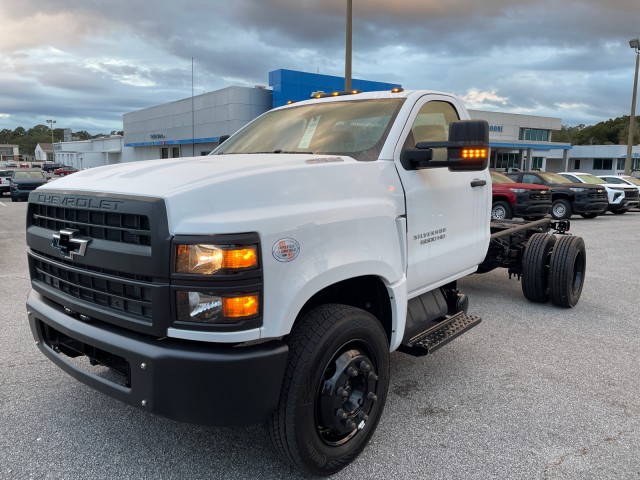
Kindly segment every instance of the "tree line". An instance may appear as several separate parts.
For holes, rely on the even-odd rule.
[[[38,143],[51,143],[52,139],[51,130],[48,126],[40,124],[33,127],[28,130],[22,127],[18,127],[13,130],[7,128],[0,130],[0,144],[5,144],[18,145],[19,149],[20,155],[26,155],[33,156]],[[73,140],[88,140],[103,137],[110,134],[100,134],[92,135],[84,130],[73,132]],[[64,141],[64,128],[53,128],[53,135],[54,143]],[[111,131],[110,135],[122,135],[123,131]]]
[[[552,141],[559,142],[570,143],[573,145],[626,145],[628,140],[630,115],[628,115],[601,122],[591,126],[586,126],[582,124],[575,126],[569,126],[563,125],[560,131],[553,131],[552,136]],[[635,117],[634,124],[633,146],[640,144],[640,124],[639,117]]]

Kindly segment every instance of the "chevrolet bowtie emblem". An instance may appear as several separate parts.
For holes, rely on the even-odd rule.
[[[53,235],[52,247],[60,251],[61,256],[66,259],[73,260],[74,255],[84,256],[87,246],[91,240],[91,239],[84,238],[79,236],[79,230],[70,228],[66,229],[63,229]]]

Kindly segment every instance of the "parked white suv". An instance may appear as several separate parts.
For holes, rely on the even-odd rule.
[[[638,190],[640,196],[640,179],[633,176],[625,175],[603,175],[598,177],[610,184],[624,186],[634,187]],[[640,203],[637,207],[640,208]]]
[[[607,191],[609,205],[608,210],[615,214],[622,214],[633,208],[638,208],[640,205],[640,191],[637,187],[611,183],[601,178],[588,173],[576,172],[561,172],[560,174],[573,183],[585,183],[602,185]]]

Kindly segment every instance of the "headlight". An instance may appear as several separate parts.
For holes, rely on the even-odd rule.
[[[222,270],[229,271],[235,271],[246,270],[257,268],[258,264],[258,255],[256,246],[228,246],[204,244],[178,244],[176,250],[176,255],[175,272],[187,274],[210,275],[214,274]]]
[[[519,188],[510,188],[511,191],[515,193],[524,193],[528,191],[527,189]]]
[[[239,296],[220,296],[211,292],[193,291],[176,291],[177,315],[177,321],[194,322],[210,324],[232,323],[257,317],[259,313],[259,297],[258,293]]]
[[[584,192],[588,190],[586,188],[574,187],[570,187],[570,191],[571,190],[574,192]]]

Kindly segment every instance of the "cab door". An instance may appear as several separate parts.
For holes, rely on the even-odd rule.
[[[407,278],[409,297],[413,297],[475,271],[486,255],[490,234],[491,183],[488,171],[452,172],[446,167],[415,170],[403,163],[403,152],[421,141],[447,141],[450,123],[459,119],[462,108],[457,99],[443,95],[425,95],[416,104],[412,110],[395,152],[394,157],[405,193],[407,223]],[[445,160],[447,156],[446,148],[433,149],[433,160]]]

